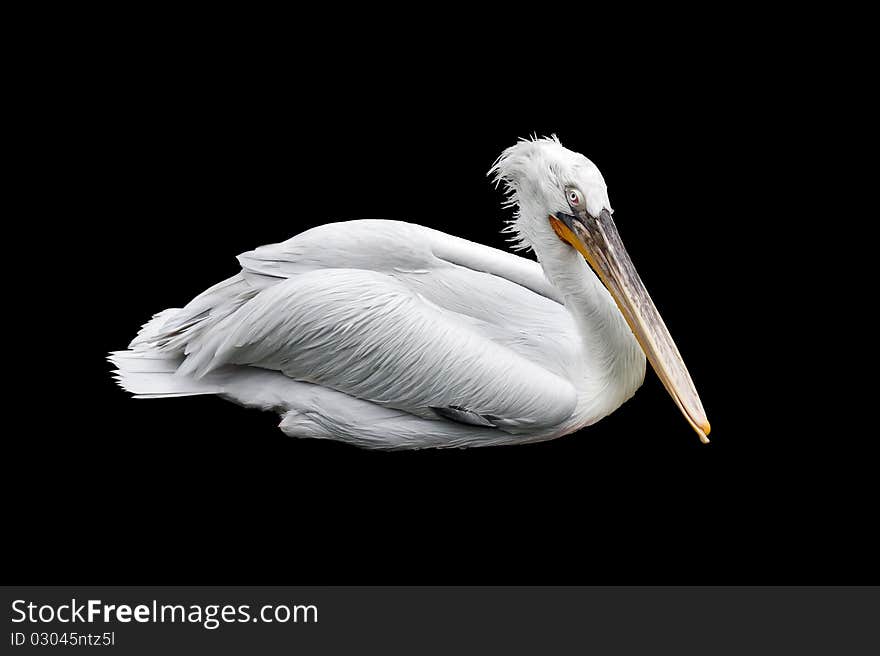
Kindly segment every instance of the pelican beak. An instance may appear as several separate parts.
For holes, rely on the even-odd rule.
[[[596,219],[585,212],[580,216],[558,213],[549,217],[551,225],[558,236],[582,254],[614,299],[649,361],[665,387],[703,443],[707,443],[710,426],[695,387],[676,346],[637,272],[620,238],[609,211],[604,208]]]

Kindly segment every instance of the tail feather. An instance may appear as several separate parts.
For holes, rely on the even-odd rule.
[[[138,398],[157,398],[176,397],[222,393],[222,386],[208,379],[197,380],[189,377],[175,374],[182,360],[180,356],[164,354],[155,350],[127,350],[111,352],[108,357],[109,361],[117,367],[113,372],[114,378],[121,387]]]

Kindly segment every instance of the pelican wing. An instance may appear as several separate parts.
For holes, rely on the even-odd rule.
[[[248,365],[278,371],[295,380],[316,384],[383,406],[424,418],[462,421],[515,433],[559,424],[570,416],[578,399],[574,387],[564,376],[575,345],[573,324],[536,263],[412,224],[382,221],[358,221],[320,226],[283,243],[260,248],[240,256],[243,273],[208,290],[147,337],[151,344],[186,355],[177,374],[198,379],[228,365]]]
[[[245,278],[253,287],[262,288],[285,279],[313,271],[340,268],[381,272],[404,284],[428,302],[458,315],[454,320],[471,326],[493,341],[563,377],[570,376],[579,356],[577,332],[570,314],[564,308],[558,292],[548,281],[537,262],[428,228],[404,222],[380,220],[359,220],[318,226],[283,243],[264,246],[238,256]]]

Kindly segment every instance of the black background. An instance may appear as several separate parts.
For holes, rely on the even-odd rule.
[[[300,26],[296,38],[150,34],[130,42],[131,34],[78,43],[67,55],[50,57],[35,85],[46,95],[35,106],[31,170],[41,177],[20,223],[35,231],[16,238],[15,287],[28,304],[15,346],[26,381],[6,411],[28,419],[5,437],[6,558],[17,583],[297,584],[558,583],[876,583],[869,529],[873,465],[866,439],[824,421],[823,386],[797,342],[786,278],[773,263],[785,253],[770,227],[785,227],[785,217],[765,214],[764,193],[785,194],[778,153],[766,145],[793,121],[762,100],[753,70],[739,57],[695,34],[636,50],[597,47],[589,61],[555,45],[524,39],[524,54],[511,56],[484,34],[485,52],[463,51],[470,34],[453,34],[435,51],[415,50],[419,38],[365,39],[348,48],[307,46]],[[558,134],[564,145],[590,157],[605,175],[621,236],[688,364],[713,426],[711,445],[701,445],[651,372],[633,400],[592,428],[545,444],[477,450],[374,453],[341,444],[288,438],[276,429],[277,417],[206,397],[152,401],[132,400],[111,381],[105,352],[124,347],[151,313],[181,304],[238,269],[234,255],[335,219],[378,218],[409,220],[503,249],[501,196],[485,175],[500,150],[530,134]]]

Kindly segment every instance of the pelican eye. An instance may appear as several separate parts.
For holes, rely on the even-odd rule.
[[[578,208],[582,206],[583,200],[579,191],[573,188],[566,189],[566,197],[568,201],[572,208]]]

